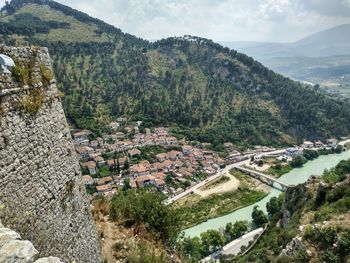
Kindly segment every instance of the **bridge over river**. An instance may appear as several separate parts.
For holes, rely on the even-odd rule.
[[[289,187],[293,186],[294,185],[289,185],[280,181],[273,177],[257,171],[246,168],[241,166],[238,166],[234,168],[253,177],[271,186],[275,183],[279,184],[282,191],[284,191]]]

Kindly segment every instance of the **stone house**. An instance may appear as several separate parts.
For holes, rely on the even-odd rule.
[[[310,141],[304,141],[302,145],[302,148],[313,148],[314,147],[314,143],[313,143]]]
[[[90,147],[86,146],[80,146],[82,147],[77,147],[76,150],[80,157],[79,159],[87,159],[89,158],[89,154],[94,152],[94,149]]]
[[[82,175],[82,180],[85,185],[89,185],[90,186],[94,185],[94,181],[93,178],[89,175],[84,175],[83,177]]]
[[[106,165],[106,163],[103,157],[101,156],[96,156],[93,160],[95,161],[98,167],[101,167]]]
[[[107,177],[105,177],[98,180],[96,182],[97,185],[114,184],[114,180],[113,177],[109,176]]]
[[[89,141],[88,139],[88,135],[92,134],[91,133],[91,131],[87,130],[83,130],[78,132],[73,133],[73,137],[75,141],[80,142],[80,143],[83,142]]]
[[[168,145],[173,145],[178,144],[178,141],[176,137],[170,136],[172,137],[168,137],[167,136],[166,141]]]
[[[128,153],[131,157],[137,156],[141,154],[141,151],[138,149],[131,149],[133,150],[129,150]]]
[[[88,170],[90,175],[96,175],[97,173],[96,163],[93,161],[88,161],[90,162],[82,163],[81,165],[82,167],[86,167]]]
[[[139,176],[139,177],[135,179],[136,183],[138,187],[144,187],[144,186],[152,184],[155,185],[156,183],[154,176],[150,175],[142,175],[144,176]]]
[[[319,148],[323,148],[324,146],[324,144],[320,141],[316,141],[315,143],[315,147]]]
[[[167,155],[169,160],[173,160],[173,161],[177,160],[183,156],[183,154],[182,153],[178,151],[173,150],[167,153]]]
[[[338,141],[336,139],[332,138],[331,139],[327,139],[327,144],[328,146],[333,148],[337,147]]]
[[[166,160],[168,156],[166,153],[161,153],[156,155],[156,159],[160,162],[162,162]]]
[[[115,192],[111,185],[109,184],[105,185],[96,186],[97,193],[100,195],[104,195],[109,196],[114,194]]]
[[[192,146],[186,145],[184,146],[182,146],[181,149],[183,154],[186,155],[190,155],[188,154],[192,153],[193,149]]]

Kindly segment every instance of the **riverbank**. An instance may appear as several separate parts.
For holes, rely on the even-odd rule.
[[[191,237],[198,236],[202,233],[210,229],[218,229],[222,227],[225,227],[227,223],[233,223],[240,220],[246,220],[251,221],[251,216],[253,209],[255,205],[259,206],[262,210],[266,211],[266,204],[272,197],[277,196],[282,193],[276,189],[272,189],[270,193],[262,199],[258,201],[253,204],[237,210],[233,212],[226,215],[208,220],[185,230],[185,235]],[[303,167],[294,169],[288,173],[281,176],[279,180],[285,183],[295,185],[306,182],[308,178],[312,175],[316,175],[317,176],[322,175],[325,169],[329,169],[333,167],[342,160],[350,159],[350,151],[346,151],[339,154],[332,154],[319,156],[318,158],[313,160],[306,163]]]
[[[195,194],[190,195],[174,203],[173,206],[178,209],[184,219],[184,228],[188,228],[204,222],[210,219],[226,215],[242,208],[250,205],[261,200],[268,195],[269,191],[265,186],[263,187],[261,182],[251,178],[236,170],[231,170],[229,175],[233,177],[239,182],[239,186],[236,190],[217,194],[213,194],[203,198],[202,196]]]

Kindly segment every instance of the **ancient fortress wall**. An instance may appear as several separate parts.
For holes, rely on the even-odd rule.
[[[78,263],[100,263],[100,251],[95,228],[90,209],[81,180],[80,172],[67,123],[60,101],[60,97],[52,71],[52,62],[46,48],[28,47],[9,47],[0,45],[0,53],[10,56],[16,62],[16,67],[12,68],[12,76],[0,72],[0,222],[20,233],[22,238],[31,241],[42,257],[55,256],[69,263],[74,260]]]

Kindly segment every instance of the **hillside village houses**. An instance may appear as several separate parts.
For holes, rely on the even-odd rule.
[[[127,118],[119,118],[107,126],[109,132],[100,137],[94,138],[91,131],[85,130],[73,132],[74,143],[82,169],[85,173],[82,179],[86,186],[96,186],[97,195],[112,196],[116,187],[121,187],[125,185],[124,180],[128,179],[131,188],[144,187],[155,187],[162,191],[175,194],[183,188],[174,188],[174,184],[167,185],[168,177],[175,181],[178,186],[185,182],[192,184],[197,183],[197,174],[212,175],[227,164],[238,161],[245,157],[238,153],[232,154],[224,160],[213,151],[209,151],[178,141],[176,137],[170,135],[168,129],[163,127],[157,127],[153,129],[147,128],[141,129],[142,121],[129,123]],[[338,143],[336,139],[328,139],[325,144],[320,141],[304,141],[301,147],[293,147],[286,149],[285,154],[277,158],[289,161],[296,156],[302,154],[304,149],[325,148],[335,148]],[[163,150],[152,159],[144,160],[146,153],[143,149],[152,146],[157,146]],[[226,143],[227,148],[232,148],[232,143]],[[264,147],[256,151],[265,151]],[[206,144],[202,143],[202,147]]]
[[[198,172],[210,175],[215,173],[227,163],[215,153],[187,145],[180,146],[176,137],[169,135],[167,128],[161,127],[157,127],[153,129],[145,128],[145,133],[141,133],[139,128],[142,123],[140,120],[133,125],[128,125],[126,118],[118,119],[107,126],[110,132],[94,139],[90,141],[89,136],[93,134],[88,130],[78,131],[73,133],[75,147],[79,157],[81,167],[85,169],[88,174],[83,176],[83,182],[89,186],[96,185],[96,190],[98,195],[111,196],[114,192],[114,187],[123,186],[124,178],[129,178],[131,188],[153,186],[161,190],[165,190],[172,192],[176,190],[166,185],[166,178],[168,173],[179,182],[193,179]],[[159,146],[163,148],[165,152],[157,154],[154,162],[144,160],[140,160],[134,163],[141,154],[141,148],[150,146]],[[98,178],[101,171],[106,172],[112,175],[102,178]],[[173,148],[167,151],[168,146]],[[124,171],[122,177],[120,171]]]

